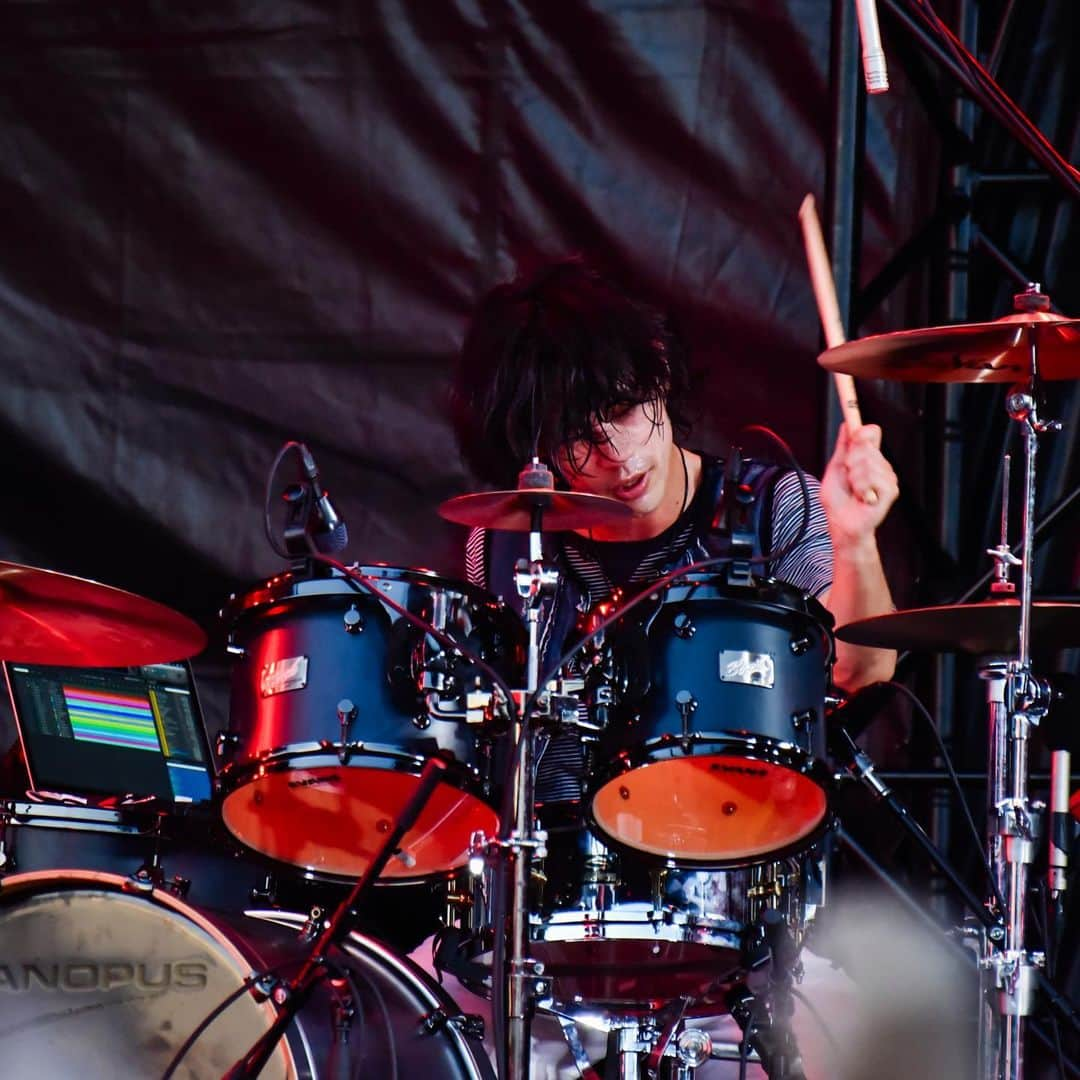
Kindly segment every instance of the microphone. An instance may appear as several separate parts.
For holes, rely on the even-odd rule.
[[[1057,673],[1048,680],[1053,700],[1047,714],[1040,720],[1039,731],[1051,754],[1050,808],[1048,830],[1048,884],[1051,895],[1056,901],[1067,887],[1068,854],[1071,848],[1074,828],[1069,806],[1071,779],[1071,753],[1080,741],[1074,720],[1076,707],[1080,700],[1080,677],[1067,673]]]
[[[885,92],[889,89],[889,83],[885,57],[881,41],[876,5],[876,0],[855,0],[860,34],[862,42],[862,57],[866,89],[869,94],[877,94]]]
[[[315,502],[314,511],[320,525],[311,538],[317,550],[326,555],[332,555],[344,549],[348,542],[347,525],[335,509],[326,490],[322,486],[317,466],[313,456],[305,444],[299,443],[299,448],[305,473],[311,487]]]

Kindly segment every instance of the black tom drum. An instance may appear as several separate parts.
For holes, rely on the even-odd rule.
[[[234,756],[221,775],[223,819],[231,832],[248,848],[316,876],[351,879],[362,874],[415,789],[423,764],[438,751],[452,756],[454,763],[382,877],[397,881],[426,878],[465,864],[473,831],[495,832],[497,819],[491,787],[491,734],[468,720],[466,694],[488,688],[481,674],[459,654],[447,651],[373,596],[339,575],[307,578],[286,573],[232,603],[225,615],[230,624],[230,650],[238,657],[233,676],[230,722]],[[491,665],[513,685],[522,660],[524,630],[511,611],[482,591],[426,571],[378,565],[358,568],[391,599],[456,640]]]
[[[608,710],[590,785],[592,819],[600,834],[611,843],[683,865],[714,867],[746,865],[796,852],[813,841],[826,824],[828,772],[825,766],[824,702],[832,658],[831,617],[817,601],[778,581],[757,581],[748,587],[732,586],[715,577],[699,575],[681,579],[654,594],[608,634],[589,679],[588,697]]]

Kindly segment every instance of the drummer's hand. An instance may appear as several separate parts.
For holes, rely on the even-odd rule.
[[[880,450],[882,431],[878,425],[865,425],[852,435],[846,425],[841,423],[834,452],[822,479],[821,498],[828,517],[834,545],[847,544],[856,545],[872,538],[897,497],[899,492],[896,474]]]

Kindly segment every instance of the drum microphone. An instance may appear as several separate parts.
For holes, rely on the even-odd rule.
[[[1049,818],[1048,884],[1052,897],[1056,899],[1065,891],[1067,883],[1068,855],[1072,845],[1074,827],[1069,805],[1071,780],[1071,752],[1080,749],[1080,741],[1075,728],[1075,709],[1080,700],[1080,677],[1069,673],[1057,673],[1048,680],[1052,701],[1046,716],[1040,720],[1038,730],[1045,744],[1051,750],[1051,772]]]
[[[317,466],[313,456],[305,444],[298,443],[304,469],[315,501],[315,513],[319,521],[319,527],[311,538],[318,552],[327,555],[332,555],[343,550],[348,542],[347,525],[335,509],[326,490],[322,486]]]
[[[866,89],[869,94],[877,94],[885,92],[889,89],[889,83],[886,62],[881,40],[876,7],[876,0],[855,0],[860,34],[862,42],[862,58]]]

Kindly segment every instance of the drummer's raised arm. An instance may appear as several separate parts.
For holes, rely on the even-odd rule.
[[[882,431],[877,425],[866,425],[853,434],[841,424],[834,452],[822,479],[821,499],[826,511],[833,548],[833,578],[831,587],[821,598],[840,626],[855,620],[891,612],[894,606],[876,542],[876,531],[899,494],[896,474],[880,450]],[[836,641],[835,683],[849,692],[892,677],[895,669],[896,651],[865,647]]]

